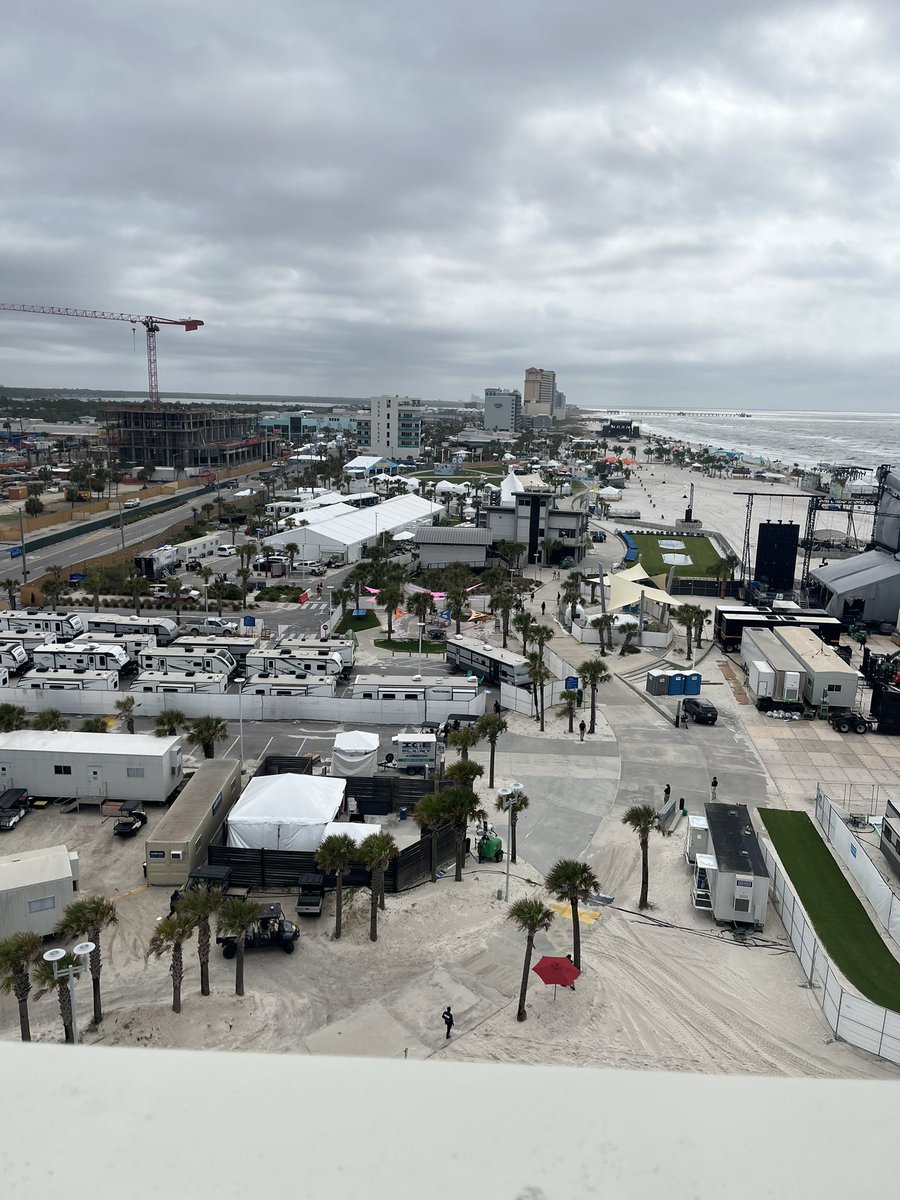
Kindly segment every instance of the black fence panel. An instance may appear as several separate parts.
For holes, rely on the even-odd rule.
[[[267,755],[257,769],[254,776],[263,776],[286,773],[312,774],[314,759],[309,756]]]

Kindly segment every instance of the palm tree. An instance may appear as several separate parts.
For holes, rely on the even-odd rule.
[[[237,576],[240,581],[241,597],[241,604],[242,608],[246,608],[248,589],[249,591],[249,583],[252,576],[252,570],[247,566],[243,564],[236,572]]]
[[[221,618],[223,607],[223,602],[228,584],[220,580],[216,580],[208,589],[208,595],[213,597],[217,609],[217,613]]]
[[[449,825],[449,815],[446,807],[442,802],[441,793],[435,793],[422,797],[417,803],[413,813],[414,819],[424,833],[426,828],[430,835],[431,843],[430,872],[431,882],[436,882],[438,865],[437,858],[437,836],[440,830]]]
[[[391,578],[382,584],[378,599],[379,603],[385,610],[387,621],[387,631],[388,641],[392,639],[394,615],[403,598],[403,592],[400,582],[395,579]]]
[[[484,816],[481,802],[470,786],[458,785],[444,790],[439,794],[445,810],[446,818],[444,823],[453,826],[456,853],[455,874],[455,882],[461,882],[466,853],[465,843],[468,824]]]
[[[300,550],[299,543],[292,542],[285,544],[284,549],[288,557],[288,570],[289,574],[293,573],[293,568],[295,559]]]
[[[450,744],[459,750],[462,761],[468,760],[469,754],[469,749],[473,748],[481,739],[481,734],[478,729],[478,722],[461,727],[458,731],[450,733],[448,740]]]
[[[139,616],[141,611],[141,604],[140,599],[142,591],[145,586],[145,582],[143,578],[132,565],[127,570],[124,577],[126,585],[131,593],[135,614]]]
[[[494,546],[494,555],[506,563],[510,569],[516,569],[520,558],[527,548],[525,544],[512,541],[500,540]]]
[[[530,652],[527,656],[529,663],[529,673],[532,685],[535,709],[535,720],[540,722],[541,731],[544,732],[544,686],[551,677],[551,673],[543,664],[541,656],[536,652]]]
[[[693,605],[695,612],[695,621],[694,625],[695,641],[695,647],[698,651],[702,646],[702,637],[704,626],[709,624],[711,619],[709,613],[700,605]]]
[[[180,579],[174,576],[169,576],[166,580],[165,585],[167,596],[175,601],[175,608],[176,622],[180,624],[181,618],[181,593],[182,587]]]
[[[186,715],[179,709],[167,709],[154,716],[154,733],[156,737],[169,737],[177,735],[180,727],[186,724]]]
[[[134,713],[136,705],[135,697],[127,696],[121,700],[117,701],[114,706],[115,711],[120,722],[124,722],[130,733],[134,733]]]
[[[712,572],[718,579],[720,583],[719,595],[720,599],[725,597],[726,583],[733,581],[735,571],[740,565],[740,560],[734,553],[729,552],[718,562]]]
[[[392,835],[387,833],[370,834],[360,845],[358,851],[360,859],[370,868],[370,941],[378,941],[378,911],[379,905],[384,909],[384,878],[386,869],[390,862],[400,852]]]
[[[590,659],[580,664],[578,671],[582,682],[590,688],[590,722],[588,732],[593,735],[596,730],[596,704],[598,688],[611,680],[611,676],[606,664],[599,659]]]
[[[55,932],[56,936],[67,939],[83,938],[93,943],[95,947],[90,956],[90,966],[93,994],[93,1020],[96,1025],[103,1020],[100,984],[102,967],[101,934],[104,929],[118,923],[116,902],[102,896],[90,896],[77,899],[67,906]]]
[[[516,602],[516,594],[509,586],[502,586],[492,594],[490,601],[493,611],[501,613],[502,648],[507,649],[510,621],[510,617]]]
[[[577,691],[566,689],[562,691],[560,698],[562,702],[560,711],[563,715],[568,717],[568,733],[574,732],[574,717],[576,709],[578,696]]]
[[[342,587],[334,590],[332,594],[332,601],[340,606],[341,610],[341,622],[345,619],[349,602],[353,595],[349,588]]]
[[[581,950],[578,908],[579,901],[588,899],[590,895],[599,891],[599,880],[588,865],[578,860],[563,859],[556,862],[547,874],[545,880],[545,887],[558,900],[571,905],[573,929],[573,960],[576,967],[581,969]]]
[[[428,617],[434,610],[434,600],[430,593],[425,591],[413,593],[408,599],[407,606],[416,616],[420,624],[425,623]]]
[[[184,976],[183,949],[184,944],[194,933],[194,924],[189,916],[177,912],[172,916],[165,917],[158,922],[149,944],[149,953],[158,958],[171,952],[170,972],[173,986],[173,999],[172,1008],[175,1013],[181,1013],[181,990]]]
[[[622,823],[630,826],[638,835],[641,852],[642,870],[641,890],[639,902],[639,909],[648,908],[649,872],[649,864],[648,853],[650,832],[657,824],[657,815],[656,810],[652,805],[644,804],[630,806],[622,818]]]
[[[445,778],[450,780],[474,792],[474,783],[476,779],[483,776],[484,768],[480,764],[468,759],[459,758],[446,769]]]
[[[496,746],[499,737],[508,730],[507,722],[497,714],[486,714],[480,718],[476,725],[476,731],[481,739],[487,740],[490,748],[489,767],[489,788],[494,788]]]
[[[339,940],[341,936],[343,893],[343,881],[349,871],[350,863],[358,854],[357,843],[348,834],[332,834],[323,839],[316,853],[316,864],[322,872],[334,872],[336,879],[334,940]]]
[[[176,905],[176,913],[190,921],[197,931],[198,939],[198,956],[200,967],[200,990],[202,996],[210,996],[209,975],[209,962],[211,946],[211,919],[219,913],[222,903],[222,890],[214,888],[197,888],[183,894]]]
[[[69,722],[63,718],[61,712],[55,708],[48,708],[39,713],[32,719],[31,729],[50,731],[64,731],[68,729]]]
[[[38,959],[33,972],[34,981],[38,986],[37,999],[50,991],[56,991],[58,1000],[60,1016],[63,1026],[65,1043],[74,1045],[73,1004],[70,982],[68,974],[54,975],[54,964]],[[59,971],[66,971],[72,967],[83,968],[82,962],[68,954],[56,964]]]
[[[107,718],[97,715],[86,718],[82,723],[80,730],[81,732],[98,733],[108,733]]]
[[[548,930],[554,918],[554,913],[538,898],[523,898],[513,903],[508,910],[507,919],[513,921],[519,930],[526,933],[526,950],[516,1019],[521,1022],[527,1019],[526,1000],[535,937],[538,932],[544,932]]]
[[[229,735],[226,723],[221,718],[213,716],[203,716],[193,720],[188,727],[187,739],[190,744],[200,747],[206,760],[214,758],[216,741],[227,740]]]
[[[560,539],[548,536],[541,539],[540,545],[543,553],[543,562],[545,566],[552,565],[554,556],[561,553],[564,548],[564,544]]]
[[[593,618],[590,622],[591,627],[598,630],[600,634],[599,650],[601,655],[605,656],[607,648],[607,637],[610,652],[613,648],[612,637],[612,630],[614,622],[613,614],[605,613],[597,617]]]
[[[684,628],[686,639],[686,650],[685,655],[689,660],[692,656],[692,640],[697,618],[697,611],[699,606],[692,604],[682,604],[672,610],[671,614],[673,619]]]
[[[100,595],[103,590],[104,582],[104,578],[102,574],[99,570],[91,570],[86,573],[84,584],[85,590],[91,595],[95,613],[99,612],[99,607]]]
[[[630,652],[631,645],[639,636],[639,626],[635,623],[629,623],[623,628],[622,641],[619,652],[619,656],[624,656]]]
[[[512,619],[512,625],[516,630],[522,642],[522,647],[523,655],[526,655],[528,651],[528,645],[533,639],[533,631],[537,626],[537,622],[530,612],[525,611],[516,614]]]
[[[223,900],[218,915],[218,930],[235,936],[236,942],[235,995],[244,996],[244,956],[247,933],[262,915],[263,909],[258,903],[238,897],[230,897]]]
[[[10,732],[23,729],[27,724],[27,714],[25,708],[8,703],[0,704],[0,732]]]
[[[578,572],[574,572],[564,581],[561,593],[563,605],[569,605],[570,613],[570,624],[574,624],[576,616],[578,604],[581,598],[581,578]]]
[[[43,939],[36,933],[18,932],[0,941],[0,991],[7,994],[13,993],[18,1003],[21,1041],[27,1042],[31,1041],[28,999],[31,989],[30,971],[33,964],[38,961],[43,950]]]
[[[519,814],[527,809],[530,803],[528,796],[522,791],[513,791],[509,796],[497,798],[496,805],[498,812],[509,814],[510,834],[510,844],[507,850],[511,862],[517,862],[517,823]]]

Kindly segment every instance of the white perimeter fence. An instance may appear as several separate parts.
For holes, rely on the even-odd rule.
[[[874,910],[882,926],[894,942],[900,945],[900,900],[883,878],[876,864],[869,855],[865,844],[859,841],[844,821],[846,814],[823,792],[821,786],[817,785],[815,814],[825,837],[858,884]]]
[[[823,1011],[828,1026],[837,1037],[858,1048],[866,1050],[896,1064],[900,1064],[900,1015],[847,991],[814,931],[813,927],[768,839],[762,837],[760,844],[770,876],[773,901],[785,927],[811,988]]]

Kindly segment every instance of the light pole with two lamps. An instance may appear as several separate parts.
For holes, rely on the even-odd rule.
[[[237,676],[234,681],[238,689],[239,731],[239,763],[241,776],[243,772],[244,746],[243,733],[243,723],[242,704],[243,686],[246,680],[243,676]]]
[[[508,822],[507,829],[505,888],[504,902],[509,903],[510,868],[512,833],[512,818],[513,808],[524,789],[524,785],[514,781],[508,788],[500,789],[498,794],[507,813]]]
[[[88,959],[96,948],[95,942],[87,941],[75,945],[71,954],[82,961],[72,963],[64,968],[58,964],[67,957],[67,951],[60,948],[51,949],[42,954],[43,959],[51,965],[54,980],[58,982],[64,980],[68,983],[71,997],[73,1043],[78,1044],[78,1031],[74,984],[77,980],[82,970],[86,969]]]

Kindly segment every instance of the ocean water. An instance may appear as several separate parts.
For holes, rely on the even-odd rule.
[[[630,416],[641,423],[643,434],[651,433],[717,449],[736,450],[754,458],[809,467],[822,463],[874,468],[883,463],[900,464],[900,415],[881,413],[861,413],[849,418],[845,413],[775,412],[752,412],[749,418],[700,414],[680,415],[676,413],[642,417],[640,410],[632,410]]]

